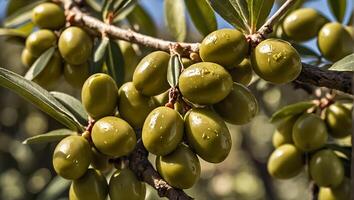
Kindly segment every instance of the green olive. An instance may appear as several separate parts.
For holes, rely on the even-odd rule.
[[[111,170],[113,165],[109,162],[109,157],[99,152],[93,147],[92,150],[92,157],[91,166],[95,169],[101,171],[103,173],[109,172],[109,170]]]
[[[88,169],[86,173],[80,178],[78,179],[73,181],[71,191],[76,198],[78,200],[106,200],[106,198],[108,194],[108,185],[105,177],[98,171],[94,169]]]
[[[125,121],[119,118],[110,116],[99,119],[93,126],[91,134],[92,140],[96,148],[102,153],[109,156],[114,157],[119,157],[127,155],[134,150],[136,143],[136,136],[134,131],[132,127]]]
[[[297,116],[292,116],[284,119],[278,124],[277,125],[275,132],[272,139],[273,145],[276,148],[284,144],[293,144],[293,138],[292,140],[293,134],[293,127],[297,119]]]
[[[85,81],[89,76],[89,66],[87,62],[86,63],[78,65],[75,65],[65,64],[64,69],[64,77],[67,82],[72,86],[76,88],[82,88],[83,85]]]
[[[187,68],[193,64],[197,63],[192,60],[188,58],[182,57],[184,58],[181,58],[182,63],[184,68]]]
[[[340,185],[334,188],[325,187],[321,187],[319,191],[318,198],[318,200],[349,200],[351,196],[351,189],[350,180],[346,178],[345,178]]]
[[[90,37],[82,28],[76,27],[69,27],[62,32],[59,38],[58,46],[61,55],[67,63],[74,65],[77,65],[85,63],[91,55],[92,51],[92,45],[93,47],[92,41]]]
[[[152,97],[143,96],[134,86],[132,82],[128,82],[128,83],[123,84],[119,90],[119,98],[118,107],[120,108],[119,111],[120,116],[128,122],[129,124],[135,128],[142,128],[143,125],[146,118],[151,111],[156,107]]]
[[[295,48],[292,47],[290,43],[279,39],[267,39],[258,44],[251,56],[251,63],[254,70],[257,75],[263,79],[276,84],[281,84],[290,82],[297,78],[301,71],[302,67],[301,60],[299,55]]]
[[[332,150],[326,149],[325,150],[321,150],[315,153],[311,158],[309,166],[310,174],[315,183],[319,186],[324,187],[337,187],[343,181],[344,177],[344,169],[343,165],[340,160]]]
[[[123,200],[127,199],[132,200],[143,200],[145,199],[146,191],[146,187],[144,183],[139,181],[135,175],[130,169],[124,168],[125,169],[120,169],[115,172],[112,176],[109,183],[109,195],[111,200]]]
[[[166,91],[158,95],[152,97],[155,103],[155,105],[160,106],[165,106],[165,105],[169,100],[169,90]]]
[[[193,150],[204,160],[208,162],[215,163],[219,163],[226,159],[231,149],[232,143],[231,137],[228,129],[224,121],[215,113],[205,108],[198,108],[200,109],[193,108],[186,114],[185,119],[185,129],[188,143]]]
[[[213,107],[215,110],[226,122],[239,125],[245,124],[251,121],[255,116],[258,112],[258,104],[257,100],[250,90],[244,86],[237,83],[233,83],[233,88],[229,95],[221,101],[215,104]]]
[[[162,106],[155,109],[147,116],[142,129],[142,140],[145,147],[148,151],[156,155],[162,156],[171,153],[178,145],[182,141],[184,129],[183,120],[182,116],[178,112],[173,109],[166,107]]]
[[[27,67],[33,66],[31,65],[36,61],[37,57],[35,57],[27,50],[29,49],[24,48],[26,49],[23,49],[21,56],[21,60],[23,65]]]
[[[352,130],[352,124],[351,111],[339,103],[337,103],[329,106],[325,111],[325,118],[327,125],[329,129],[329,134],[334,137],[337,138],[342,138],[347,136],[351,134]]]
[[[189,101],[196,104],[203,105],[207,105],[214,104],[221,101],[223,99],[229,94],[232,89],[233,83],[231,76],[223,67],[217,64],[208,62],[201,62],[192,65],[186,69],[182,72],[179,78],[179,87],[180,91],[185,98]]]
[[[49,61],[45,68],[35,77],[33,81],[45,88],[49,89],[56,85],[58,82],[61,76],[63,67],[62,60],[58,52],[55,52],[51,59]]]
[[[38,57],[48,49],[53,46],[56,45],[57,41],[57,37],[53,31],[44,29],[42,29],[32,33],[27,37],[26,42],[26,47],[31,54],[35,57]]]
[[[267,165],[268,171],[272,177],[279,179],[288,179],[293,177],[299,174],[301,171],[303,167],[303,157],[301,151],[293,145],[289,144],[284,144],[274,150],[269,159]]]
[[[138,90],[143,94],[147,96],[153,96],[161,93],[165,91],[170,87],[167,81],[167,68],[170,57],[168,53],[161,51],[156,51],[149,54],[142,59],[137,66],[133,75],[133,83],[136,89]]]
[[[295,145],[300,149],[305,152],[309,152],[315,150],[316,150],[324,146],[327,141],[328,135],[325,123],[324,122],[320,117],[314,114],[310,113],[310,114],[306,113],[299,117],[296,121],[293,127],[293,140]]]
[[[82,99],[82,103],[85,109],[91,117],[95,119],[99,119],[105,116],[111,115],[114,113],[118,98],[118,90],[115,82],[108,74],[99,73],[90,76],[85,82],[83,86],[81,95]]]
[[[42,29],[50,29],[54,30],[62,28],[65,24],[65,17],[63,9],[59,6],[53,3],[42,3],[37,6],[33,9],[32,16],[32,20],[35,25]]]
[[[120,40],[119,43],[120,48],[123,56],[124,58],[124,82],[127,82],[132,81],[133,74],[136,68],[139,61],[139,58],[136,52],[131,43]]]
[[[193,186],[199,178],[201,169],[199,161],[197,157],[186,145],[180,144],[175,151],[165,156],[156,156],[156,166],[158,173],[162,176],[164,180],[172,186],[181,189],[187,189]]]
[[[232,80],[235,82],[240,83],[246,86],[250,83],[252,79],[253,73],[252,67],[250,62],[248,59],[244,59],[241,63],[234,67],[229,70],[230,75],[232,76]]]
[[[220,29],[222,30],[217,30],[211,33],[205,37],[200,46],[200,55],[201,59],[205,62],[213,62],[228,68],[232,67],[240,63],[247,55],[249,46],[244,35],[240,31],[233,29]]]
[[[77,179],[84,175],[87,170],[92,158],[91,149],[90,145],[86,139],[80,136],[68,136],[59,142],[54,151],[53,156],[53,165],[56,173],[64,178],[69,179]]]

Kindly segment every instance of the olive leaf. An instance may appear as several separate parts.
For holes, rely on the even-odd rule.
[[[24,77],[28,80],[32,80],[36,78],[45,68],[46,67],[52,67],[47,65],[54,54],[55,50],[55,47],[51,47],[43,53],[42,54],[32,65]]]
[[[119,46],[114,40],[109,40],[108,47],[106,55],[106,61],[108,72],[109,75],[114,79],[118,86],[122,85],[124,81],[124,58]]]
[[[337,20],[339,22],[343,22],[343,20],[345,16],[347,4],[347,1],[345,0],[327,0],[327,3],[332,13]]]
[[[263,24],[267,18],[270,13],[274,3],[274,0],[247,0],[249,15],[250,19],[249,20],[252,32],[254,32],[263,25]]]
[[[178,82],[181,71],[183,65],[179,55],[175,54],[176,55],[172,55],[169,61],[167,71],[167,78],[168,82],[171,87],[176,87],[178,84]]]
[[[93,60],[91,60],[89,61],[90,67],[90,74],[99,73],[103,70],[102,69],[106,53],[107,47],[108,47],[109,39],[108,37],[104,37],[100,39],[99,42],[98,46],[95,46],[94,54],[93,56]]]
[[[157,31],[156,26],[152,18],[144,8],[138,4],[134,7],[134,8],[132,12],[127,16],[127,19],[134,30],[140,33],[151,36],[155,36],[157,35]]]
[[[293,46],[302,57],[312,57],[321,58],[321,56],[313,50],[308,47],[305,46],[300,44],[292,43],[291,45]]]
[[[187,30],[187,26],[185,13],[184,4],[183,0],[165,0],[164,3],[164,11],[165,23],[168,29],[171,34],[177,41],[182,42],[186,39]]]
[[[343,58],[332,65],[329,69],[329,70],[340,71],[354,71],[354,53]]]
[[[277,121],[289,116],[296,115],[300,114],[304,112],[308,109],[316,105],[314,103],[310,101],[302,101],[304,102],[300,102],[293,104],[285,106],[277,111],[273,114],[270,120],[271,123],[277,122]]]
[[[352,147],[350,146],[343,146],[336,144],[326,144],[326,146],[325,147],[333,150],[336,151],[343,153],[346,157],[350,159],[351,157]]]
[[[95,0],[86,0],[85,3],[87,3],[88,6],[91,7],[94,11],[99,12],[102,10],[102,5],[100,0],[99,2]]]
[[[25,40],[28,35],[24,32],[20,30],[16,29],[0,28],[0,37],[2,36],[11,37],[15,37],[20,39]]]
[[[24,141],[21,143],[26,144],[45,144],[59,141],[68,136],[73,135],[76,133],[71,130],[67,129],[58,129],[56,130],[50,131],[50,132],[38,135],[28,138]]]
[[[51,200],[58,199],[69,187],[72,181],[70,180],[65,179],[59,176],[55,176],[42,192],[38,195],[37,200]]]
[[[137,3],[137,0],[126,0],[121,2],[117,1],[119,3],[115,3],[119,5],[116,5],[115,8],[114,13],[115,17],[114,22],[125,19],[127,15],[129,15],[133,10]]]

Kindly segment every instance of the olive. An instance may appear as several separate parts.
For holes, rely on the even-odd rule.
[[[234,82],[240,83],[246,86],[250,83],[252,79],[253,73],[252,67],[250,62],[248,59],[244,59],[241,63],[230,69],[229,68],[229,72]]]
[[[128,122],[132,127],[137,128],[142,128],[143,125],[146,118],[151,111],[156,107],[152,97],[148,97],[141,94],[134,86],[132,82],[128,82],[128,83],[123,84],[119,90],[119,98],[118,107],[120,108],[119,111],[120,116]]]
[[[263,79],[275,84],[281,84],[290,82],[297,78],[301,71],[302,67],[301,60],[299,55],[295,48],[292,47],[290,43],[279,39],[267,39],[258,44],[251,56],[251,63],[254,70],[257,75]]]
[[[317,44],[320,51],[324,58],[325,58],[330,61],[334,62],[339,60],[348,55],[354,52],[354,41],[349,33],[344,27],[342,24],[335,22],[331,22],[333,23],[328,23],[324,25],[321,29],[318,34],[318,39]]]
[[[26,42],[26,46],[27,50],[35,57],[38,57],[48,49],[53,46],[57,43],[57,37],[53,31],[45,29],[42,29],[32,33],[27,37]]]
[[[309,167],[310,174],[315,183],[319,186],[324,187],[336,187],[343,181],[344,177],[344,169],[343,165],[340,160],[333,151],[328,149],[324,149],[317,152],[311,157]]]
[[[78,65],[65,64],[64,69],[64,77],[67,82],[72,86],[76,88],[82,88],[83,85],[85,81],[89,76],[89,66],[87,62],[86,63]]]
[[[352,130],[352,128],[351,111],[340,103],[336,103],[329,106],[325,111],[325,118],[327,125],[329,129],[329,134],[334,137],[337,138],[342,138],[347,136],[351,134]]]
[[[293,130],[293,127],[297,119],[297,117],[296,116],[292,116],[284,119],[277,125],[275,132],[272,139],[273,145],[276,148],[284,144],[293,144],[292,134]]]
[[[288,179],[293,177],[299,174],[301,171],[303,167],[303,157],[301,151],[293,145],[289,144],[285,144],[280,146],[272,152],[267,165],[268,171],[272,177],[279,179]]]
[[[345,178],[340,185],[334,188],[325,187],[321,187],[319,191],[318,198],[318,200],[349,200],[351,196],[350,180],[346,178]]]
[[[53,3],[42,3],[37,6],[33,9],[32,16],[32,20],[35,25],[42,29],[50,29],[54,30],[59,29],[65,25],[65,17],[63,9],[59,6]]]
[[[143,200],[145,199],[146,191],[146,187],[144,183],[139,181],[135,175],[130,169],[125,168],[123,169],[118,169],[112,176],[109,183],[109,195],[111,200],[123,200],[127,199],[132,200]]]
[[[182,57],[184,58],[181,58],[182,63],[184,68],[187,68],[193,64],[194,64],[196,63],[192,60],[188,58]]]
[[[326,126],[323,120],[318,116],[314,114],[310,113],[311,114],[307,113],[299,117],[296,121],[293,127],[293,139],[294,143],[297,147],[303,151],[308,152],[318,149],[324,146],[327,140],[328,136]]]
[[[94,169],[88,169],[86,173],[80,178],[72,182],[72,191],[71,191],[76,198],[78,200],[106,200],[106,198],[108,194],[108,185],[105,177],[98,171]]]
[[[193,108],[186,114],[185,119],[185,129],[188,143],[193,150],[204,160],[208,162],[215,163],[219,163],[226,159],[231,149],[232,143],[231,137],[228,129],[225,123],[220,116],[210,110],[203,108]]]
[[[94,74],[89,77],[85,82],[83,86],[81,95],[82,99],[82,103],[85,109],[91,117],[95,119],[99,119],[105,116],[111,115],[114,113],[118,98],[118,90],[115,82],[109,75],[101,73],[97,73],[99,74]]]
[[[23,65],[27,67],[33,66],[31,65],[36,61],[37,57],[35,57],[27,50],[29,49],[24,48],[26,49],[23,49],[21,56],[21,60]]]
[[[124,58],[124,82],[127,82],[132,81],[133,74],[137,66],[139,59],[138,61],[138,56],[136,52],[131,43],[120,40],[119,43],[120,48],[123,56]]]
[[[318,32],[324,24],[328,22],[328,20],[321,14],[316,10],[312,8],[301,8],[291,12],[284,20],[283,23],[283,29],[286,35],[291,39],[295,41],[301,42],[306,41],[315,37],[316,37]]]
[[[352,38],[354,41],[354,27],[352,26],[345,26],[345,28]]]
[[[79,200],[75,193],[74,194],[73,188],[73,184],[70,185],[69,194],[69,200]]]
[[[112,169],[112,165],[109,161],[109,157],[105,155],[104,155],[99,152],[93,147],[92,150],[92,158],[91,165],[93,168],[98,170],[104,173],[108,172]]]
[[[162,176],[164,180],[172,186],[181,189],[187,189],[193,186],[199,178],[201,169],[199,161],[197,157],[186,145],[180,144],[175,151],[165,156],[156,156],[156,166],[158,173]]]
[[[200,46],[200,55],[201,59],[205,62],[213,62],[228,68],[232,67],[240,63],[247,55],[249,46],[244,35],[240,31],[233,29],[220,29],[222,30],[217,30],[211,33],[205,37]]]
[[[59,38],[58,46],[61,55],[67,63],[74,65],[77,65],[85,63],[91,55],[93,45],[90,36],[82,29],[78,27],[69,27],[62,32]]]
[[[145,147],[148,151],[156,155],[162,156],[171,153],[178,145],[182,141],[184,129],[183,118],[178,112],[173,109],[166,107],[162,106],[155,109],[147,116],[142,129],[142,140]]]
[[[218,114],[228,123],[240,125],[245,124],[251,121],[255,116],[258,112],[258,104],[257,100],[250,90],[241,84],[237,83],[233,83],[233,88],[229,95],[221,101],[215,104],[213,107]]]
[[[205,105],[215,104],[223,99],[229,94],[232,89],[233,82],[230,74],[221,66],[217,64],[209,62],[201,62],[192,65],[186,69],[182,72],[179,78],[179,87],[180,91],[185,98],[189,101],[196,104]]]
[[[45,88],[49,89],[51,88],[57,83],[61,76],[62,72],[63,65],[62,64],[62,60],[58,52],[55,52],[51,58],[48,63],[45,67],[33,80],[35,82]]]
[[[155,105],[160,106],[165,106],[165,105],[169,100],[169,90],[166,91],[158,95],[152,97],[155,103]]]
[[[140,91],[143,94],[147,96],[154,96],[161,93],[165,91],[170,87],[167,81],[167,68],[170,57],[168,53],[161,51],[156,51],[149,54],[142,59],[137,66],[133,75],[133,83],[136,89]]]
[[[53,165],[55,170],[57,174],[64,178],[69,179],[77,179],[84,175],[87,170],[92,158],[91,149],[90,145],[86,139],[80,136],[68,136],[59,142],[54,151],[53,156]]]
[[[132,127],[125,121],[119,118],[110,116],[99,119],[93,126],[91,134],[92,140],[94,144],[98,151],[106,155],[113,157],[119,157],[127,155],[134,150],[136,143],[136,136],[134,131]]]

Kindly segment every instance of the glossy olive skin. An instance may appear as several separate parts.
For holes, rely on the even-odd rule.
[[[105,116],[111,115],[114,113],[118,98],[118,89],[115,82],[109,75],[101,73],[97,73],[99,74],[94,74],[89,77],[85,82],[82,88],[81,96],[83,105],[85,109],[91,117],[95,119],[99,119]]]
[[[29,67],[36,61],[37,57],[35,57],[28,51],[29,50],[25,48],[25,50],[24,48],[21,54],[21,60],[23,65],[27,67]]]
[[[92,41],[89,35],[82,29],[81,28],[72,26],[64,30],[61,34],[59,38],[58,47],[61,55],[67,63],[74,65],[77,65],[85,63],[91,55],[92,51],[92,45],[93,47]]]
[[[293,144],[292,133],[293,127],[297,119],[296,115],[291,117],[289,117],[281,121],[277,126],[274,134],[273,135],[272,142],[274,147],[276,147],[276,148],[284,144]]]
[[[283,24],[283,29],[286,35],[292,40],[300,42],[306,41],[315,37],[316,37],[318,32],[324,24],[328,22],[328,20],[321,14],[316,10],[311,8],[301,8],[292,12],[284,19]]]
[[[139,62],[139,58],[136,52],[131,43],[123,41],[119,41],[119,45],[123,56],[124,58],[124,82],[127,82],[132,81],[133,74]]]
[[[133,75],[133,83],[136,89],[140,91],[143,94],[147,96],[154,96],[159,94],[165,91],[170,87],[167,81],[167,68],[170,57],[168,53],[161,51],[156,51],[149,54],[142,59],[137,66]]]
[[[72,188],[70,192],[74,194],[71,194],[76,197],[77,200],[105,200],[108,194],[108,185],[105,177],[98,171],[94,169],[88,169],[86,173],[80,178],[76,180],[74,180],[72,184]]]
[[[121,200],[125,199],[134,200],[143,200],[145,199],[146,191],[146,187],[144,183],[139,181],[135,175],[130,169],[125,168],[123,169],[117,170],[112,176],[109,183],[109,195],[111,200]]]
[[[351,134],[352,130],[352,124],[351,111],[340,103],[336,103],[329,106],[325,111],[325,117],[326,123],[329,129],[329,134],[334,137],[337,138],[342,138],[347,136]]]
[[[53,3],[42,3],[34,8],[32,12],[32,20],[35,25],[42,29],[49,29],[54,30],[62,28],[65,24],[65,19],[64,10],[59,6]]]
[[[310,161],[309,168],[310,174],[312,178],[316,184],[322,187],[335,187],[337,186],[343,181],[344,177],[344,169],[343,165],[340,160],[332,150],[326,149],[325,150],[321,150],[315,153],[312,157]]]
[[[89,76],[89,66],[87,62],[86,63],[79,65],[75,65],[65,64],[64,69],[64,77],[67,82],[72,86],[75,88],[82,88],[83,85]]]
[[[119,99],[118,103],[119,111],[120,116],[128,122],[132,127],[137,128],[142,128],[143,125],[146,118],[151,111],[156,107],[152,97],[148,97],[143,95],[135,88],[133,83],[132,82],[128,82],[124,84],[123,84],[119,90]]]
[[[318,34],[318,39],[317,44],[320,51],[324,58],[325,58],[330,61],[334,62],[339,60],[348,55],[354,52],[354,41],[349,33],[344,27],[342,24],[333,22],[334,23],[328,23],[324,25],[321,29]]]
[[[223,67],[217,64],[208,62],[200,62],[193,65],[184,70],[181,74],[179,78],[179,87],[180,91],[185,98],[189,101],[195,104],[204,105],[210,105],[219,102],[223,99],[229,94],[232,89],[233,83],[231,76]]]
[[[39,74],[35,77],[33,81],[45,88],[50,89],[57,84],[61,76],[63,69],[62,59],[61,58],[58,52],[55,52],[51,59],[49,61],[47,65],[40,74]]]
[[[184,58],[181,58],[182,63],[184,68],[187,68],[193,64],[194,64],[196,63],[192,60],[188,58],[182,57]]]
[[[201,169],[199,160],[195,154],[186,146],[181,143],[174,152],[165,156],[156,156],[156,168],[158,172],[163,178],[167,182],[172,186],[181,189],[187,189],[191,187],[196,183],[199,178]]]
[[[32,33],[27,37],[26,42],[26,47],[31,54],[35,57],[38,57],[48,49],[56,44],[57,40],[57,37],[53,31],[45,29],[42,29]]]
[[[227,122],[233,124],[240,125],[245,124],[251,121],[257,114],[259,109],[257,100],[250,90],[241,84],[237,83],[233,83],[233,88],[229,95],[221,101],[212,106],[218,114]]]
[[[238,64],[246,57],[248,50],[249,46],[244,35],[240,31],[233,29],[220,29],[222,30],[217,30],[211,33],[205,37],[200,46],[200,55],[201,59],[205,62],[213,62],[228,68],[232,67]]]
[[[92,158],[91,165],[94,169],[98,170],[103,173],[109,172],[110,168],[111,170],[113,166],[109,161],[109,157],[99,152],[93,147],[92,148]]]
[[[267,39],[258,44],[251,56],[251,62],[253,69],[257,75],[263,79],[275,84],[281,84],[290,82],[297,78],[301,71],[302,67],[301,61],[300,57],[295,48],[292,47],[290,43],[279,39]]]
[[[273,151],[273,152],[268,160],[268,164],[267,165],[268,171],[272,177],[279,179],[288,179],[293,177],[299,174],[301,171],[303,167],[303,157],[301,151],[293,145],[289,144],[284,144],[279,147]]]
[[[73,180],[79,178],[84,175],[87,170],[92,158],[91,152],[91,148],[88,142],[84,137],[78,136],[68,136],[59,142],[54,151],[53,156],[53,165],[55,170],[57,174],[64,178]]]
[[[208,162],[215,163],[219,163],[226,159],[230,151],[232,144],[230,133],[225,123],[220,116],[210,110],[206,108],[193,108],[186,114],[185,119],[185,130],[187,138],[188,143],[193,150],[204,160]]]
[[[293,140],[295,145],[300,149],[305,152],[309,152],[320,148],[324,146],[327,141],[328,137],[326,126],[324,122],[320,117],[316,115],[311,113],[311,114],[306,113],[299,117],[296,121],[293,127]]]
[[[142,140],[145,147],[148,151],[156,155],[162,156],[171,153],[178,145],[182,141],[184,129],[183,118],[178,112],[171,108],[162,106],[155,109],[147,116],[142,129]]]
[[[240,83],[246,86],[250,83],[252,79],[253,73],[252,67],[250,62],[248,59],[244,59],[241,63],[234,67],[230,69],[229,70],[230,75],[232,76],[232,80],[235,82]]]
[[[125,156],[132,152],[135,147],[136,143],[136,136],[134,131],[132,127],[125,121],[119,118],[110,116],[99,119],[93,126],[91,135],[93,143],[94,143],[96,148],[102,153],[112,157],[116,157]]]
[[[351,195],[350,180],[347,178],[345,178],[340,185],[334,188],[325,187],[321,187],[319,192],[318,199],[319,200],[346,200],[350,199]]]

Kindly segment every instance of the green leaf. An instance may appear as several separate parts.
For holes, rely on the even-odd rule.
[[[54,200],[61,196],[69,187],[72,181],[70,180],[65,179],[59,176],[57,176],[52,179],[52,180],[42,192],[38,195],[37,200]]]
[[[102,60],[104,58],[106,50],[107,50],[107,47],[109,42],[109,38],[107,37],[103,37],[101,40],[100,44],[99,45],[95,51],[94,58],[93,62],[98,62]]]
[[[350,146],[343,146],[336,144],[326,144],[326,148],[333,149],[331,150],[337,151],[343,153],[348,159],[352,159],[351,158],[352,147]]]
[[[305,46],[300,44],[292,43],[291,45],[293,46],[302,57],[313,57],[320,58],[321,56],[313,50],[308,47]]]
[[[67,129],[57,129],[44,134],[37,135],[26,139],[27,140],[23,141],[23,144],[45,144],[59,141],[68,136],[73,135],[76,133],[71,130]]]
[[[178,82],[181,71],[183,65],[179,55],[175,54],[176,55],[172,55],[169,61],[168,65],[167,74],[167,78],[168,82],[171,87],[176,87],[178,84]]]
[[[217,23],[216,18],[214,12],[211,7],[207,2],[206,0],[184,0],[185,4],[193,22],[198,31],[204,36],[208,35],[211,32],[216,30],[217,28]]]
[[[124,81],[124,58],[121,51],[119,46],[115,41],[111,40],[109,40],[108,48],[106,57],[106,61],[108,72],[108,73],[116,82],[118,86],[122,85]]]
[[[32,80],[36,78],[45,68],[46,67],[52,67],[47,65],[54,54],[55,50],[55,47],[52,47],[47,50],[33,63],[31,67],[27,72],[25,76],[26,79],[28,80]]]
[[[0,86],[7,88],[16,93],[28,101],[39,107],[43,111],[64,125],[68,128],[75,131],[83,131],[83,127],[71,113],[61,104],[47,91],[35,83],[26,79],[23,77],[15,73],[0,67]]]
[[[165,23],[170,33],[177,41],[182,42],[186,39],[187,30],[187,26],[185,13],[184,4],[183,0],[165,0],[164,3],[164,11]]]
[[[338,22],[343,22],[344,17],[345,17],[347,2],[346,0],[327,0],[327,3],[333,15],[334,15]]]
[[[267,18],[273,6],[274,2],[274,0],[247,0],[249,13],[250,19],[250,23],[252,32],[256,32],[258,28],[260,28],[263,24]]]
[[[4,28],[0,28],[0,37],[2,36],[11,37],[15,37],[19,38],[23,40],[25,40],[28,35],[22,31],[17,29],[10,29]]]
[[[88,6],[92,8],[94,11],[99,12],[102,10],[102,6],[101,3],[95,0],[88,0],[84,1],[86,2]]]
[[[157,35],[157,31],[156,26],[152,18],[144,8],[138,4],[134,7],[134,8],[132,12],[127,16],[127,18],[130,24],[134,30],[140,33],[151,36],[155,36]]]
[[[115,17],[114,21],[116,22],[125,19],[127,15],[129,15],[133,10],[137,3],[137,0],[125,0],[119,7],[115,8],[115,9],[114,13]]]
[[[329,70],[340,71],[354,71],[354,53],[343,58],[332,65],[329,69]]]
[[[107,20],[108,13],[111,12],[112,12],[114,5],[114,0],[104,0],[103,3],[102,9],[101,14],[102,12],[102,17],[104,20],[104,22],[106,18]]]
[[[289,116],[296,115],[300,114],[304,112],[308,109],[316,105],[313,102],[309,101],[302,101],[304,102],[300,102],[293,104],[285,106],[277,111],[273,114],[270,120],[271,123],[273,123],[284,118]]]

